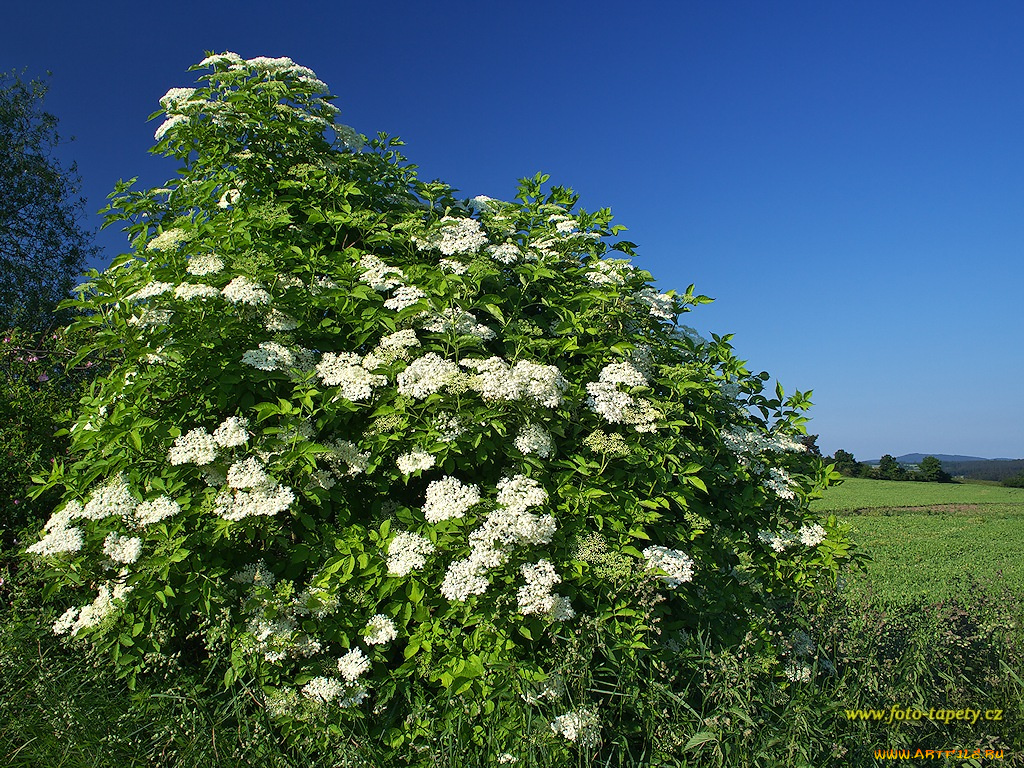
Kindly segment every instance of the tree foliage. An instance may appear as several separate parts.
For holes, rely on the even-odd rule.
[[[513,708],[540,707],[567,740],[637,703],[615,692],[621,670],[633,663],[685,664],[697,636],[721,648],[744,642],[775,665],[789,652],[787,610],[796,600],[812,600],[852,555],[846,531],[834,518],[818,521],[807,506],[834,478],[800,441],[810,393],[771,390],[734,355],[727,336],[702,337],[677,318],[708,300],[693,292],[659,294],[648,273],[632,265],[609,212],[580,210],[576,194],[541,175],[521,181],[516,201],[460,198],[443,182],[422,183],[392,137],[365,138],[337,122],[324,84],[291,60],[208,56],[197,88],[174,88],[163,98],[157,150],[181,162],[181,174],[156,190],[119,184],[110,215],[125,224],[134,248],[114,261],[73,304],[88,312],[76,326],[96,333],[76,359],[103,359],[110,368],[82,399],[68,463],[58,463],[42,487],[60,489],[64,502],[33,549],[74,603],[53,628],[103,648],[128,676],[165,657],[202,660],[231,682],[243,676],[263,684],[272,714],[283,724],[337,717],[365,718],[375,737],[393,743],[432,736],[418,715],[424,691],[447,699],[465,694],[482,711],[508,706],[508,739],[519,739]],[[567,673],[568,637],[593,637],[586,672]]]
[[[54,154],[62,139],[57,130],[57,118],[44,110],[43,103],[48,87],[47,81],[36,79],[25,82],[19,73],[0,73],[0,275],[0,329],[19,327],[31,332],[41,332],[61,324],[68,318],[56,314],[57,305],[69,295],[75,279],[96,249],[80,223],[85,201],[77,197],[80,183],[75,163],[65,167]]]

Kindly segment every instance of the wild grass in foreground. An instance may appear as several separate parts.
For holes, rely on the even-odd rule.
[[[767,665],[752,641],[733,652],[714,651],[706,637],[679,638],[680,650],[674,665],[640,669],[624,663],[614,676],[588,667],[597,646],[609,637],[597,630],[563,638],[575,660],[564,672],[586,687],[602,688],[611,704],[602,714],[601,743],[589,749],[569,749],[551,734],[549,708],[502,700],[491,712],[477,700],[421,698],[418,719],[407,724],[410,732],[438,727],[428,738],[391,748],[366,737],[365,723],[325,724],[321,741],[288,743],[259,705],[260,690],[242,685],[229,695],[219,691],[219,681],[204,680],[173,666],[152,670],[133,694],[97,659],[37,630],[26,601],[5,594],[0,646],[0,764],[29,768],[40,766],[109,768],[177,766],[304,768],[429,766],[435,768],[486,766],[718,766],[725,768],[875,766],[874,750],[901,747],[1000,748],[1018,756],[1024,749],[1022,713],[1024,644],[1020,622],[1024,609],[1021,593],[998,583],[952,582],[945,602],[914,600],[897,607],[869,592],[833,595],[822,614],[801,617],[811,641],[796,637],[792,657],[784,667]],[[892,708],[1002,710],[1001,720],[975,723],[851,721],[846,710],[891,712]],[[519,718],[519,738],[513,743],[488,743],[498,721]]]

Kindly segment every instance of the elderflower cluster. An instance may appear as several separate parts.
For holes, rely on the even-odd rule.
[[[325,445],[331,450],[322,456],[338,480],[348,476],[354,476],[362,473],[368,468],[370,456],[369,452],[360,452],[355,444],[350,441],[339,439]]]
[[[426,562],[426,556],[432,553],[435,549],[435,545],[424,536],[410,532],[399,532],[392,539],[388,547],[388,556],[387,560],[388,574],[394,576],[405,576],[413,571],[423,567]]]
[[[186,269],[187,273],[196,276],[203,276],[218,273],[224,269],[224,261],[217,256],[211,253],[206,253],[191,257],[187,262]]]
[[[806,452],[806,446],[790,435],[780,434],[765,434],[752,430],[748,430],[738,426],[734,426],[721,434],[721,438],[728,448],[739,456],[752,456],[765,453],[789,453]]]
[[[225,299],[234,304],[253,305],[268,305],[271,301],[271,296],[263,285],[240,274],[232,280],[223,288],[221,292]]]
[[[387,378],[381,375],[371,374],[363,366],[361,357],[354,353],[325,353],[316,367],[317,374],[326,386],[339,386],[338,397],[355,402],[371,399],[374,387],[379,387],[387,383]]]
[[[238,521],[249,517],[272,516],[289,508],[295,500],[295,495],[291,488],[276,483],[268,478],[268,484],[248,490],[222,490],[215,500],[214,512],[225,520]]]
[[[427,486],[425,503],[423,507],[424,516],[427,522],[434,523],[444,520],[463,517],[468,509],[480,502],[480,492],[479,487],[473,484],[465,485],[456,478],[451,476],[446,476],[441,479],[433,481]]]
[[[126,297],[124,301],[131,302],[141,301],[141,300],[166,293],[176,288],[173,283],[157,281],[151,281],[138,290]]]
[[[584,748],[592,748],[597,746],[600,740],[600,721],[596,713],[587,709],[580,709],[558,716],[551,724],[552,731],[555,735],[560,736],[571,742],[577,743]]]
[[[98,590],[97,596],[92,603],[76,608],[70,608],[53,624],[53,632],[58,635],[69,634],[73,636],[77,635],[79,631],[99,625],[106,617],[114,612],[116,608],[115,601],[123,599],[132,588],[123,583],[113,582],[113,588],[109,583],[101,585]]]
[[[426,297],[426,293],[414,286],[403,286],[394,291],[393,297],[384,302],[385,307],[394,311],[400,311],[415,304],[421,299]]]
[[[147,243],[146,248],[148,250],[166,252],[177,250],[179,246],[185,243],[190,239],[191,235],[184,230],[177,228],[172,228],[164,231],[159,234]]]
[[[174,293],[175,298],[186,301],[211,299],[220,296],[220,291],[216,288],[207,284],[197,283],[182,283],[175,288]]]
[[[515,440],[515,446],[523,455],[534,454],[544,458],[550,457],[553,449],[553,443],[551,435],[538,424],[528,424],[521,428]]]
[[[438,313],[431,313],[424,318],[422,325],[424,330],[441,333],[450,333],[458,336],[469,335],[485,341],[495,338],[495,334],[493,330],[486,326],[477,322],[477,318],[471,313],[458,308],[447,308]]]
[[[762,529],[758,534],[758,538],[761,542],[770,545],[774,551],[779,553],[783,552],[788,548],[797,544],[798,542],[809,548],[817,547],[828,536],[826,531],[819,523],[804,525],[795,532],[791,531],[774,532]]]
[[[539,364],[528,361],[519,361],[512,367],[502,359],[496,356],[486,359],[462,359],[459,364],[477,372],[469,378],[468,385],[488,401],[514,401],[528,399],[544,407],[557,408],[568,385],[557,366]]]
[[[275,309],[271,309],[267,315],[264,322],[264,327],[270,331],[287,331],[297,329],[298,323],[294,318],[279,310]]]
[[[241,361],[260,370],[270,371],[277,370],[288,370],[294,367],[303,367],[300,363],[306,355],[301,354],[307,350],[301,350],[298,355],[292,350],[277,342],[268,341],[260,343],[257,349],[247,350],[242,356]]]
[[[396,461],[399,470],[405,475],[410,475],[417,471],[423,471],[429,469],[435,465],[436,461],[436,457],[429,453],[422,451],[414,451],[400,455]]]
[[[359,266],[361,270],[360,281],[365,283],[378,292],[384,292],[404,285],[404,274],[401,269],[389,266],[376,256],[368,254],[360,258]]]
[[[110,479],[105,483],[92,491],[90,500],[86,503],[79,515],[87,519],[98,520],[113,516],[119,516],[123,519],[129,519],[138,503],[131,493],[127,482],[123,476],[119,475]]]
[[[249,423],[247,419],[243,417],[232,416],[227,418],[215,430],[212,436],[215,442],[222,448],[230,448],[239,446],[245,444],[248,440],[250,436],[247,430]]]
[[[181,509],[179,504],[166,496],[161,496],[155,499],[143,502],[137,506],[134,512],[135,523],[140,526],[152,525],[180,513]]]
[[[589,265],[591,269],[584,273],[584,277],[594,285],[611,285],[622,286],[638,270],[626,259],[597,259]]]
[[[813,524],[813,525],[801,527],[798,531],[798,535],[802,543],[808,547],[815,547],[825,540],[827,534],[824,528],[819,524]]]
[[[507,242],[502,244],[488,246],[486,249],[487,254],[493,259],[498,262],[506,265],[510,265],[524,259],[525,255],[521,249],[515,243]]]
[[[474,219],[446,216],[441,219],[436,233],[426,238],[416,238],[415,243],[420,250],[438,250],[446,256],[475,252],[487,243],[487,237],[479,222]]]
[[[214,437],[203,427],[198,427],[176,438],[168,453],[168,461],[171,465],[194,464],[201,466],[212,463],[216,459],[218,444]]]
[[[43,539],[26,549],[29,553],[41,556],[50,556],[65,552],[80,551],[84,543],[84,538],[81,530],[71,526],[71,521],[75,518],[82,516],[82,505],[76,501],[70,501],[62,509],[53,513],[44,528],[47,532]]]
[[[621,458],[629,455],[631,451],[623,436],[617,433],[608,434],[601,430],[596,430],[583,439],[583,445],[593,452],[602,455]]]
[[[383,337],[375,349],[363,358],[361,365],[367,370],[371,371],[385,365],[389,365],[397,360],[408,360],[413,348],[421,345],[413,329],[404,329]]]
[[[654,570],[661,571],[664,575],[657,576],[672,590],[685,582],[692,581],[694,572],[694,561],[687,555],[681,551],[660,546],[650,546],[643,551],[647,570]]]
[[[620,385],[634,387],[646,384],[646,376],[629,361],[606,365],[600,373],[598,382],[587,383],[586,388],[588,393],[587,404],[593,411],[611,423],[620,423],[632,425],[638,432],[656,432],[656,422],[663,416],[648,401],[634,396],[619,389]]]
[[[454,362],[443,359],[435,353],[430,352],[412,361],[397,377],[397,388],[399,393],[418,399],[423,399],[446,388],[450,389],[458,384],[462,374]]]
[[[130,564],[136,562],[141,554],[142,546],[142,538],[122,536],[114,531],[107,535],[103,545],[103,553],[117,563]]]
[[[398,635],[396,625],[392,619],[382,614],[376,614],[369,621],[363,631],[363,637],[365,642],[369,645],[381,645],[389,643],[397,638]]]
[[[568,598],[552,593],[553,586],[562,580],[551,563],[544,558],[533,564],[523,564],[520,569],[526,583],[518,589],[517,597],[520,614],[550,614],[555,620],[564,621],[576,616]]]

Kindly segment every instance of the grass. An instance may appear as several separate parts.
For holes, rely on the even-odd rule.
[[[840,485],[828,490],[823,498],[812,502],[811,509],[820,512],[833,512],[869,509],[915,507],[926,507],[939,505],[992,504],[1024,504],[1024,488],[1013,488],[975,483],[955,484],[904,482],[848,478]]]

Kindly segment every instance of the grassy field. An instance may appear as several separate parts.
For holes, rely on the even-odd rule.
[[[854,538],[863,552],[873,557],[866,574],[852,579],[855,590],[870,589],[887,600],[905,602],[920,598],[935,600],[949,597],[958,587],[957,580],[973,580],[1024,592],[1024,489],[974,484],[941,484],[849,479],[811,506],[819,512],[833,512],[843,521],[852,525]]]

